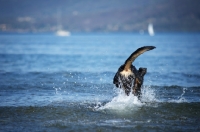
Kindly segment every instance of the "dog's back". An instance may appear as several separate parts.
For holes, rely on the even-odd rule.
[[[118,71],[115,75],[113,80],[113,84],[114,83],[116,87],[121,88],[123,88],[124,89],[126,94],[129,95],[134,85],[134,83],[133,83],[136,77],[135,75],[137,75],[134,73],[137,73],[137,69],[132,65],[131,69],[129,70],[131,71],[124,72],[123,69],[124,65],[122,65],[118,70]]]

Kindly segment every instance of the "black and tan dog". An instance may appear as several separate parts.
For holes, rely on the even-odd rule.
[[[155,48],[154,46],[145,46],[138,49],[130,55],[128,59],[126,60],[124,64],[120,66],[118,70],[113,79],[113,83],[119,88],[123,88],[124,89],[127,96],[129,96],[129,95],[132,89],[132,93],[140,99],[141,93],[141,87],[143,83],[143,79],[145,74],[146,74],[147,70],[147,68],[139,68],[139,70],[136,69],[135,66],[132,65],[133,61],[140,55],[146,51],[147,51],[151,50]]]

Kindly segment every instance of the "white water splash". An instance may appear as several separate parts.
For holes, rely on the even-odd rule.
[[[120,89],[117,90],[117,96],[115,97],[109,102],[103,106],[98,107],[97,110],[105,110],[105,109],[121,111],[128,110],[136,110],[142,106],[146,104],[146,102],[154,102],[155,100],[155,92],[147,86],[146,86],[141,89],[143,89],[142,92],[142,96],[141,101],[137,99],[139,98],[137,97],[132,94],[131,93],[128,97],[125,93],[124,90]]]
[[[132,105],[137,106],[141,106],[142,104],[138,99],[138,98],[131,94],[129,95],[131,96],[127,96],[124,92],[123,90],[119,90],[119,92],[117,96],[115,97],[109,102],[103,106],[102,105],[99,109],[98,107],[99,110],[107,109],[120,110],[124,110],[128,108],[132,108],[134,106]]]
[[[141,101],[144,102],[149,102],[147,103],[153,102],[157,102],[158,100],[156,98],[156,94],[155,89],[152,89],[151,86],[143,86],[142,91],[141,89],[142,95]]]
[[[187,102],[188,102],[185,98],[184,96],[186,92],[187,88],[183,88],[182,94],[176,99],[169,100],[168,102],[178,103]]]

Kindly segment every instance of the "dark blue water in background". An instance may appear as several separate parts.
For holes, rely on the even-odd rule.
[[[60,37],[49,34],[0,34],[0,131],[7,131],[83,131],[174,131],[200,131],[200,34],[196,33],[179,33],[157,34],[153,37],[131,33],[105,34],[99,34],[73,34],[69,37]],[[147,45],[156,46],[156,49],[146,52],[137,58],[133,64],[137,67],[147,67],[147,73],[144,81],[142,103],[133,96],[126,97],[123,92],[113,86],[112,80],[115,73],[121,64],[123,64],[129,55],[138,48]]]

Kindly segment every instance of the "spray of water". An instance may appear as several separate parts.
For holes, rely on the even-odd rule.
[[[144,86],[142,89],[142,96],[141,100],[138,100],[138,98],[132,94],[131,93],[128,97],[125,93],[124,90],[120,89],[118,89],[115,91],[117,94],[117,96],[116,96],[109,102],[104,105],[97,108],[97,110],[110,110],[121,111],[132,110],[136,110],[140,108],[142,106],[146,104],[146,102],[154,102],[156,100],[155,95],[156,95],[154,91],[149,87],[151,86]]]
[[[168,102],[178,103],[187,102],[188,102],[185,98],[184,96],[186,92],[187,88],[183,88],[182,90],[182,94],[176,99],[168,100]]]

